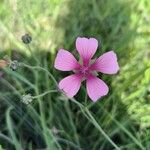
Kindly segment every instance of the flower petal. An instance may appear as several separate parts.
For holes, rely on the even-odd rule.
[[[75,74],[71,75],[61,80],[59,84],[59,88],[64,91],[67,96],[71,98],[72,97],[75,95],[77,95],[75,94],[79,91],[81,84],[82,76],[79,74]]]
[[[107,95],[108,91],[109,91],[108,87],[105,83],[105,82],[98,78],[92,75],[90,75],[87,79],[86,85],[87,91],[88,94],[92,101],[96,102],[100,97]]]
[[[61,49],[60,49],[57,54],[54,65],[55,68],[62,71],[68,71],[76,69],[78,69],[80,66],[74,56],[69,52],[65,50]]]
[[[92,70],[95,70],[103,73],[110,74],[114,74],[118,72],[119,70],[119,66],[117,61],[117,57],[114,51],[110,51],[108,52],[107,52],[100,56],[91,67]]]
[[[76,48],[80,55],[82,59],[84,64],[86,64],[90,62],[88,61],[92,58],[96,51],[98,47],[98,42],[95,38],[91,38],[87,39],[89,38],[84,38],[78,37],[76,40]]]

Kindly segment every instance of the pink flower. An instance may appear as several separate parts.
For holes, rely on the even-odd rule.
[[[106,52],[93,62],[92,58],[96,51],[98,47],[98,41],[94,38],[84,38],[78,37],[76,40],[76,48],[81,57],[82,63],[80,64],[71,53],[63,49],[60,49],[56,57],[54,67],[59,70],[64,71],[74,71],[74,74],[66,77],[59,82],[59,88],[64,91],[67,96],[71,98],[72,97],[77,94],[80,88],[82,80],[86,80],[86,88],[88,96],[95,102],[96,101],[101,97],[107,95],[109,89],[108,88],[104,81],[103,81],[97,77],[96,78],[95,72],[99,72],[107,74],[115,74],[118,72],[119,68],[116,55],[113,51]]]

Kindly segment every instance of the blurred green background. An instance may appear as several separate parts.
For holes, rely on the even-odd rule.
[[[1,69],[0,86],[0,150],[38,150],[42,149],[51,150],[59,149],[70,150],[78,149],[87,150],[108,150],[115,149],[111,143],[103,135],[99,129],[102,128],[111,139],[120,149],[127,150],[150,150],[150,48],[150,0],[42,0],[0,0],[0,60],[6,55],[13,60],[17,60],[31,66],[40,66],[50,71],[56,79],[58,81],[71,72],[61,72],[54,69],[53,65],[56,53],[59,48],[63,48],[72,51],[76,54],[75,47],[75,40],[77,36],[93,37],[97,38],[99,42],[99,49],[96,55],[98,56],[106,51],[113,49],[117,54],[120,67],[120,72],[115,76],[103,75],[99,76],[110,86],[110,90],[109,95],[94,103],[89,99],[85,101],[86,90],[84,85],[75,98],[81,104],[89,110],[93,117],[94,121],[87,118],[83,110],[70,100],[68,100],[59,93],[50,93],[33,100],[31,104],[27,106],[21,102],[22,95],[29,94],[29,93],[36,97],[46,91],[56,89],[55,85],[47,73],[37,69],[20,67],[17,71],[13,71],[9,68]],[[26,44],[22,43],[21,37],[26,33],[30,34],[33,38],[30,44],[31,52]]]

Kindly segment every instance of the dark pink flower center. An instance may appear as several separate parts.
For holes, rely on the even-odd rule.
[[[83,77],[87,77],[90,73],[91,71],[89,66],[81,66],[79,70],[78,69],[79,73],[83,75]]]
[[[89,67],[87,66],[82,66],[81,68],[81,72],[84,74],[88,74],[89,72]]]

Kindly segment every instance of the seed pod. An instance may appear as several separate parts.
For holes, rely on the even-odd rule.
[[[32,37],[28,34],[26,34],[22,36],[22,40],[24,44],[28,44],[32,41]]]

